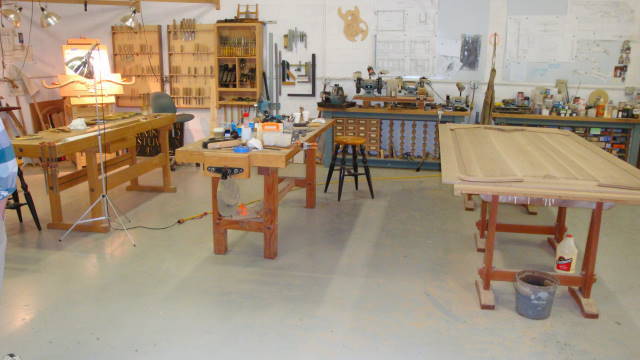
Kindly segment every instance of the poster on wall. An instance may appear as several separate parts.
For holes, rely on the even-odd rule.
[[[479,65],[479,61],[481,46],[481,35],[462,34],[462,39],[460,51],[460,56],[461,70],[477,70]]]

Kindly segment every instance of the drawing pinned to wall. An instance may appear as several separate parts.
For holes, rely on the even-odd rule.
[[[572,15],[570,20],[574,23],[575,37],[583,39],[616,40],[623,40],[633,35],[637,30],[637,25],[634,20],[635,18],[634,9],[625,1],[608,1],[586,0],[569,0],[568,13]]]
[[[622,82],[626,82],[626,76],[629,64],[630,64],[631,44],[630,40],[625,40],[622,44],[620,51],[620,55],[618,60],[618,64],[614,68],[614,78],[619,78]]]
[[[461,70],[477,70],[479,65],[479,59],[481,47],[481,35],[462,34],[462,41],[460,51],[460,56]]]
[[[568,32],[567,23],[567,18],[564,16],[509,16],[507,22],[506,57],[507,61],[519,62],[525,61],[532,62],[568,62],[571,54],[571,39]]]
[[[357,5],[353,10],[348,10],[345,12],[343,12],[341,7],[338,8],[338,14],[344,22],[343,32],[346,38],[350,41],[354,42],[358,41],[363,41],[367,38],[369,29],[367,24],[360,16],[360,11]]]
[[[381,31],[405,31],[405,10],[382,10],[376,11],[377,19],[377,25],[376,30],[380,32]]]
[[[388,70],[390,76],[430,75],[433,71],[435,66],[433,59],[435,55],[436,28],[438,9],[438,0],[398,0],[393,2],[386,0],[376,0],[376,6],[377,22],[375,40],[375,64],[377,68]]]

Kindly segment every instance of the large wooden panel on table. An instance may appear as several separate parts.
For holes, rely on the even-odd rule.
[[[277,257],[278,229],[278,203],[286,194],[295,187],[300,187],[306,189],[306,208],[315,208],[316,194],[316,151],[318,138],[333,126],[334,121],[328,121],[320,126],[311,128],[308,133],[298,142],[287,148],[277,149],[268,149],[246,153],[235,153],[230,149],[202,149],[202,140],[176,150],[176,161],[188,163],[197,163],[201,165],[205,174],[212,177],[211,189],[213,222],[213,234],[214,252],[219,255],[227,252],[227,230],[236,230],[260,232],[264,234],[264,258],[273,259]],[[208,166],[219,167],[240,168],[245,171],[238,178],[248,177],[252,167],[258,167],[258,173],[264,177],[264,203],[263,210],[259,217],[248,219],[235,219],[231,217],[224,217],[218,212],[217,193],[220,176],[209,173]],[[303,150],[305,154],[305,177],[284,177],[278,176],[278,169],[286,168],[296,154]]]
[[[606,203],[640,204],[640,170],[611,154],[602,151],[596,146],[569,131],[526,127],[440,124],[440,133],[443,183],[453,184],[456,195],[478,194],[489,195],[491,200],[482,202],[481,217],[477,223],[476,244],[478,251],[484,251],[484,265],[478,271],[480,279],[476,284],[481,309],[493,309],[495,304],[490,281],[514,281],[517,270],[498,269],[493,266],[493,256],[497,232],[549,235],[548,242],[553,248],[562,240],[566,230],[566,207],[586,205],[567,202],[561,204],[560,200],[583,201],[592,209],[581,272],[577,274],[554,274],[561,284],[569,287],[570,294],[576,300],[586,318],[597,318],[599,314],[591,295],[592,287],[596,280],[595,267],[602,215]],[[549,199],[543,201],[555,201],[558,211],[556,222],[552,226],[505,224],[496,222],[500,196],[521,197],[525,199]]]
[[[550,115],[522,114],[492,113],[493,120],[496,125],[522,126],[556,128],[571,131],[597,145],[602,149],[615,155],[633,165],[638,166],[640,147],[640,119],[573,116],[569,117]]]
[[[103,149],[106,153],[120,151],[124,154],[105,160],[108,190],[126,182],[131,182],[126,190],[166,192],[175,192],[170,175],[168,138],[171,127],[175,121],[175,114],[154,114],[145,116],[135,115],[124,119],[108,121],[106,125],[92,126],[84,130],[59,131],[61,129],[52,129],[12,141],[16,156],[40,158],[44,171],[51,210],[51,221],[47,227],[51,229],[67,229],[72,225],[63,221],[61,201],[61,192],[83,182],[89,182],[89,199],[94,201],[100,193],[100,178],[97,172],[99,165],[96,158],[98,147],[98,129],[101,133]],[[135,138],[137,134],[158,128],[161,148],[160,154],[140,162],[136,160],[136,145]],[[87,152],[87,167],[59,176],[58,163],[62,157],[72,155],[79,152]],[[160,167],[163,173],[161,186],[147,186],[138,184],[138,176]],[[76,227],[76,231],[106,232],[109,228],[101,221],[87,225],[83,224]],[[96,206],[94,213],[102,212],[102,208]]]

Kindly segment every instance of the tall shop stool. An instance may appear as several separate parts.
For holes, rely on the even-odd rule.
[[[20,186],[25,197],[26,203],[21,203],[19,197],[18,190],[14,191],[12,195],[11,201],[6,204],[6,209],[15,210],[17,213],[20,224],[23,222],[22,215],[21,206],[28,206],[34,221],[38,230],[41,231],[41,227],[33,199],[29,191],[28,186],[24,178],[23,173],[19,166],[17,176],[20,183]]]
[[[358,177],[361,175],[365,175],[366,177],[371,197],[373,199],[374,195],[369,167],[368,168],[366,153],[364,144],[367,140],[363,137],[351,136],[337,136],[335,139],[335,148],[329,168],[325,185],[324,192],[326,194],[332,176],[339,151],[342,147],[342,154],[339,171],[339,178],[338,201],[340,201],[344,182],[344,176],[350,176],[354,177],[355,183],[355,189],[358,190]],[[358,154],[357,145],[359,147],[365,173],[358,173]],[[346,166],[346,157],[348,153],[349,147],[351,147],[352,153],[352,169],[348,169]]]

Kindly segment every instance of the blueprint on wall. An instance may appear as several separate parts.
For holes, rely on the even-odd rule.
[[[638,27],[634,25],[636,16],[632,8],[626,1],[586,0],[568,0],[567,14],[558,14],[542,15],[532,10],[539,15],[521,16],[521,8],[517,16],[508,16],[505,46],[504,79],[519,82],[553,83],[557,79],[566,79],[571,83],[594,84],[622,84],[620,80],[613,77],[613,69],[617,61],[623,40],[638,37]],[[535,6],[535,2],[531,2],[531,6]]]

